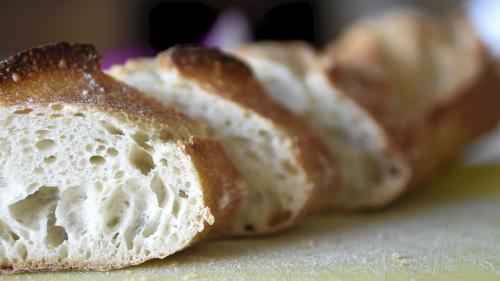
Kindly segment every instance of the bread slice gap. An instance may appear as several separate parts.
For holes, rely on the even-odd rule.
[[[67,269],[89,270],[106,270],[137,264],[153,258],[163,258],[180,250],[203,238],[215,234],[238,209],[243,187],[236,170],[218,142],[194,135],[201,132],[196,123],[169,107],[159,103],[116,81],[100,71],[99,58],[93,46],[61,43],[56,45],[35,48],[0,63],[0,211],[0,272],[5,273],[42,270],[51,271]]]
[[[241,210],[228,230],[228,235],[258,235],[272,233],[292,226],[308,213],[325,205],[334,195],[339,179],[334,166],[324,146],[299,119],[275,103],[263,90],[247,67],[240,62],[214,49],[190,46],[177,46],[161,54],[155,59],[142,59],[132,60],[121,66],[115,66],[109,71],[114,77],[172,104],[194,119],[204,122],[208,128],[209,136],[221,140],[245,181],[248,193]]]
[[[357,102],[331,84],[315,50],[304,42],[260,42],[242,46],[230,51],[250,65],[257,77],[276,101],[306,119],[327,145],[330,152],[338,158],[340,168],[342,173],[343,185],[338,194],[331,202],[333,208],[353,209],[375,207],[383,205],[397,196],[401,191],[401,185],[408,178],[409,173],[402,158],[391,146],[390,140],[384,130],[373,116]]]

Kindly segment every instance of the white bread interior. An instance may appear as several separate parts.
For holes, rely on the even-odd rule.
[[[194,237],[205,228],[205,223],[212,224],[215,220],[203,200],[203,193],[198,175],[182,145],[172,140],[165,141],[151,135],[146,128],[140,128],[135,124],[122,121],[96,109],[80,106],[55,104],[46,106],[14,107],[0,107],[0,164],[1,168],[0,197],[0,259],[5,265],[39,260],[56,263],[66,259],[83,263],[132,264],[153,258],[165,257],[189,245]]]

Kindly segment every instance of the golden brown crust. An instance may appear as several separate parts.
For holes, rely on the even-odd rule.
[[[0,62],[0,104],[11,105],[34,103],[65,103],[98,106],[103,110],[115,113],[120,113],[126,117],[136,120],[152,118],[175,128],[186,127],[195,128],[195,123],[182,114],[167,106],[115,80],[100,70],[100,56],[92,45],[79,44],[57,43],[59,44],[38,47],[22,52]]]
[[[339,176],[327,150],[325,146],[303,121],[276,103],[265,91],[257,81],[252,72],[244,63],[215,49],[193,46],[176,46],[159,55],[158,60],[160,67],[176,71],[184,78],[194,81],[208,92],[229,100],[273,122],[287,132],[293,141],[295,154],[313,188],[309,199],[303,209],[293,220],[276,227],[277,230],[289,227],[311,211],[325,206],[328,200],[333,198],[339,186]]]
[[[203,190],[205,204],[208,206],[213,216],[217,218],[213,225],[209,226],[211,229],[210,233],[205,232],[200,234],[205,237],[207,233],[211,235],[224,231],[227,225],[234,215],[239,209],[242,202],[242,198],[244,191],[244,185],[235,166],[220,143],[209,139],[195,136],[191,138],[190,144],[186,146],[185,150],[190,156],[200,179]]]
[[[446,23],[412,12],[402,12],[355,25],[346,32],[324,52],[323,57],[331,82],[367,109],[386,131],[396,150],[403,154],[412,172],[411,178],[403,187],[413,186],[434,171],[467,143],[494,126],[500,118],[498,89],[500,84],[481,44],[466,21],[460,17],[451,19]]]

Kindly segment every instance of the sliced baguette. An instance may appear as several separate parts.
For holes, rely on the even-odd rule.
[[[364,21],[350,28],[319,57],[311,47],[303,43],[263,43],[244,46],[233,51],[237,55],[249,63],[272,96],[283,105],[308,119],[321,135],[333,153],[339,156],[345,184],[332,206],[346,208],[362,208],[382,206],[390,202],[408,187],[418,183],[458,151],[464,145],[493,126],[500,115],[499,81],[494,75],[483,48],[466,22],[456,18],[451,26],[412,12],[399,12],[390,15]]]
[[[322,138],[331,152],[338,157],[343,179],[343,185],[335,199],[330,202],[333,207],[351,209],[373,207],[384,205],[399,194],[402,186],[409,176],[409,172],[399,152],[395,150],[383,127],[376,121],[370,113],[348,95],[331,83],[316,51],[306,43],[298,42],[262,42],[242,46],[231,51],[250,64],[259,79],[276,101],[306,119]]]
[[[98,55],[92,46],[62,43],[55,45],[35,48],[16,55],[0,63],[0,242],[0,273],[30,271],[52,271],[69,269],[86,270],[106,270],[137,264],[153,258],[163,258],[184,248],[202,238],[214,234],[228,222],[239,207],[242,185],[236,170],[218,142],[194,135],[202,133],[197,124],[171,108],[141,94],[101,72]]]
[[[129,61],[123,66],[115,66],[109,71],[114,77],[172,104],[192,117],[205,123],[209,130],[209,135],[221,140],[231,156],[247,185],[248,195],[244,201],[242,209],[227,231],[228,235],[258,235],[272,233],[292,226],[308,213],[324,206],[334,197],[338,180],[335,168],[323,144],[314,136],[303,122],[273,101],[264,91],[251,72],[243,63],[214,49],[190,46],[177,46],[162,53],[155,59],[142,59]]]
[[[411,177],[404,183],[404,187],[415,186],[459,152],[463,146],[495,126],[500,118],[500,79],[495,74],[494,66],[485,48],[475,33],[469,21],[462,15],[453,14],[440,20],[413,10],[397,10],[361,21],[355,24],[341,35],[338,41],[331,44],[324,53],[324,60],[331,82],[365,107],[386,130],[396,149],[404,155],[406,165],[411,172]]]

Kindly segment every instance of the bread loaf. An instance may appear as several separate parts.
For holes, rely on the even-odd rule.
[[[52,271],[67,269],[107,270],[140,263],[153,258],[163,258],[222,228],[239,208],[242,185],[236,170],[218,142],[197,135],[203,133],[196,123],[171,108],[141,94],[101,72],[98,55],[92,46],[62,43],[55,45],[35,48],[16,55],[0,63],[0,273],[42,270]]]
[[[244,200],[242,209],[227,231],[228,235],[255,235],[272,233],[292,226],[308,213],[323,206],[334,197],[338,180],[335,168],[325,147],[301,120],[273,101],[264,91],[251,72],[243,63],[214,49],[190,46],[176,46],[158,55],[157,59],[144,59],[132,60],[121,66],[115,66],[109,71],[114,77],[172,104],[190,116],[206,124],[210,136],[221,140],[245,180],[249,196]]]

